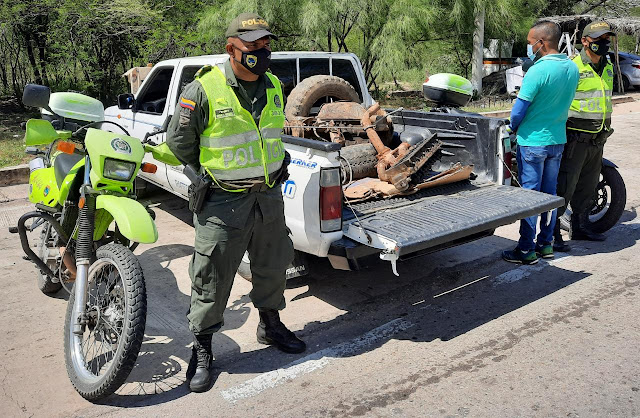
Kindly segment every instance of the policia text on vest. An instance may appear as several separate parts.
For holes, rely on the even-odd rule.
[[[270,176],[280,170],[285,154],[281,138],[285,118],[282,106],[282,96],[281,85],[278,79],[270,73],[264,73],[272,81],[273,88],[267,88],[267,101],[260,118],[258,127],[250,113],[242,107],[232,87],[228,86],[225,76],[217,66],[197,78],[209,98],[209,124],[200,136],[200,163],[203,168],[215,181],[231,181],[251,178],[264,177],[266,186],[275,187],[275,182],[270,181]]]
[[[569,110],[569,116],[566,129],[575,131],[594,134],[598,133],[604,129],[608,130],[610,124],[612,109],[613,71],[613,67],[606,57],[603,57],[607,62],[600,76],[590,64],[584,62],[582,54],[578,54],[573,60],[577,66],[580,74],[580,77],[577,90]]]

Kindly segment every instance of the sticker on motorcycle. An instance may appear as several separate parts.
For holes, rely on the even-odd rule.
[[[131,154],[132,151],[130,145],[124,140],[120,138],[115,138],[111,141],[111,145],[115,152],[126,154]]]

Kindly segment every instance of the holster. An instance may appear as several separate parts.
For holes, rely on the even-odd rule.
[[[186,165],[183,172],[189,179],[191,183],[188,188],[189,208],[190,211],[196,214],[200,213],[204,204],[208,197],[211,190],[212,178],[205,173],[199,175],[192,165]]]
[[[609,130],[604,130],[598,133],[598,135],[591,139],[592,144],[595,146],[600,146],[605,144],[608,138],[609,137],[613,134],[614,130],[613,128],[609,128]]]

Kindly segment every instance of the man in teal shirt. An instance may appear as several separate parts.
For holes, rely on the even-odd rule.
[[[566,137],[566,124],[569,108],[578,83],[579,75],[576,65],[564,54],[559,54],[557,48],[561,34],[560,28],[554,22],[542,21],[535,24],[530,30],[527,37],[529,58],[534,61],[534,65],[527,71],[511,115],[510,129],[516,133],[518,147],[517,152],[518,174],[520,184],[525,188],[555,195],[559,168]],[[536,238],[537,215],[521,220],[519,245],[513,250],[503,252],[503,259],[513,263],[533,264],[538,261],[538,256],[545,258],[553,258],[553,232],[556,220],[556,210],[550,216],[546,213],[541,215],[540,232]]]

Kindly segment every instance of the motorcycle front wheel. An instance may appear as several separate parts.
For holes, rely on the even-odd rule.
[[[86,312],[87,322],[81,335],[73,334],[72,315],[76,292],[71,292],[67,309],[64,334],[64,346],[66,367],[70,380],[79,394],[88,400],[95,401],[103,398],[113,393],[125,382],[136,362],[143,339],[146,320],[146,293],[143,273],[138,260],[130,250],[122,245],[111,243],[99,248],[96,254],[96,260],[90,267],[88,276]]]

